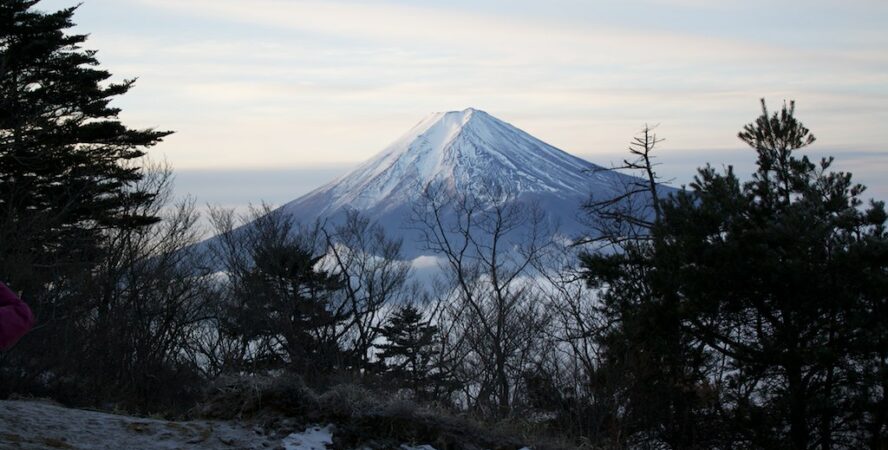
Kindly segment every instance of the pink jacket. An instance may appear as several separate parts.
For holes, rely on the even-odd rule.
[[[34,318],[30,308],[13,292],[4,283],[0,282],[0,349],[5,350],[11,347],[33,326]]]

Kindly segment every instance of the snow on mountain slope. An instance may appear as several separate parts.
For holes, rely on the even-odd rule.
[[[384,203],[391,205],[415,196],[417,191],[411,187],[437,181],[452,183],[459,192],[477,191],[481,182],[499,184],[505,191],[515,193],[544,192],[562,196],[583,195],[590,175],[583,172],[599,167],[559,150],[484,112],[470,108],[465,110],[430,115],[385,149],[350,173],[308,195],[329,194],[333,199],[324,212],[329,212],[345,206],[361,210],[370,209]],[[297,206],[301,199],[288,205]]]
[[[576,219],[581,205],[592,194],[607,196],[617,192],[628,178],[562,151],[483,111],[469,108],[465,110],[431,114],[386,148],[351,172],[283,206],[281,210],[306,224],[317,219],[335,221],[349,210],[357,210],[405,239],[405,256],[412,258],[424,254],[421,246],[416,244],[417,234],[407,229],[415,202],[419,200],[423,188],[433,183],[444,186],[453,193],[480,196],[493,192],[523,202],[532,202],[541,205],[549,220],[560,224],[560,232],[571,236],[583,229]]]

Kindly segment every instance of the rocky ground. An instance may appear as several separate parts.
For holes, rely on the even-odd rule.
[[[172,421],[149,418],[142,418],[83,409],[68,408],[47,400],[0,400],[0,449],[44,450],[49,449],[102,450],[171,450],[176,449],[199,450],[331,450],[337,448],[417,450],[436,450],[436,446],[420,442],[398,444],[402,440],[381,441],[370,436],[366,444],[334,445],[334,435],[340,439],[354,431],[355,423],[346,425],[344,430],[332,424],[309,424],[276,418],[273,427],[261,426],[254,422],[242,420],[206,420]],[[453,439],[439,440],[445,448],[469,449],[500,448],[519,449],[514,444],[496,445],[454,444]],[[392,426],[407,429],[415,425],[411,422],[401,422],[399,427],[393,421]],[[368,435],[374,435],[373,429],[367,429]],[[428,424],[418,423],[420,427],[428,428]]]
[[[0,449],[42,449],[115,450],[228,449],[269,449],[306,450],[325,449],[329,439],[330,428],[313,426],[302,433],[268,434],[258,427],[231,421],[196,420],[192,421],[170,421],[126,416],[93,411],[67,408],[45,401],[0,401]]]

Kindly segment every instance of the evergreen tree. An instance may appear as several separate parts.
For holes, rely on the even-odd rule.
[[[758,153],[757,170],[750,181],[742,184],[730,170],[723,175],[705,167],[692,186],[694,193],[681,195],[667,209],[668,219],[659,231],[663,244],[657,249],[660,290],[677,292],[689,331],[725,359],[735,371],[727,380],[737,388],[730,396],[735,408],[734,422],[753,427],[753,444],[797,448],[861,445],[847,436],[861,437],[863,423],[853,419],[852,393],[862,387],[854,381],[859,370],[854,349],[871,330],[884,336],[885,322],[867,331],[856,318],[873,310],[873,300],[884,305],[884,293],[874,298],[871,283],[884,283],[887,265],[884,204],[872,202],[865,210],[859,197],[864,187],[852,183],[850,174],[829,171],[833,158],[825,158],[817,164],[793,153],[816,140],[794,116],[794,103],[783,107],[779,114],[769,114],[763,102],[762,115],[738,135]]]
[[[11,282],[35,312],[39,325],[11,352],[0,356],[1,365],[0,381],[3,391],[53,392],[61,399],[82,399],[92,386],[123,385],[129,383],[122,374],[123,358],[114,358],[115,367],[96,367],[93,343],[108,343],[114,329],[127,326],[114,320],[114,305],[120,301],[120,284],[109,283],[99,293],[94,290],[96,279],[113,270],[125,247],[116,239],[149,231],[158,221],[163,189],[145,179],[139,161],[146,149],[160,142],[168,132],[127,128],[119,119],[120,110],[110,103],[133,87],[133,80],[111,81],[111,74],[99,66],[95,51],[82,48],[87,35],[70,33],[75,7],[51,13],[40,11],[35,0],[0,0],[0,279]]]
[[[408,304],[397,310],[384,326],[378,328],[378,332],[385,339],[385,343],[376,346],[381,350],[377,355],[385,366],[387,375],[406,384],[416,398],[423,398],[431,395],[435,383],[440,382],[440,374],[433,365],[438,328],[425,319],[422,314],[415,306]]]
[[[330,302],[331,293],[342,288],[342,277],[316,270],[317,263],[324,256],[313,256],[310,250],[295,242],[267,243],[253,251],[252,259],[255,264],[244,274],[238,289],[239,298],[228,314],[228,331],[253,343],[259,350],[253,363],[265,368],[287,368],[305,376],[308,381],[318,380],[343,364],[336,338],[339,326],[348,317],[332,309]]]
[[[623,291],[620,298],[635,298],[633,310],[621,315],[643,332],[625,335],[622,342],[630,349],[679,338],[704,352],[703,372],[719,402],[716,409],[726,434],[710,446],[802,449],[815,448],[884,447],[886,430],[886,304],[888,277],[888,236],[885,231],[886,215],[883,202],[871,202],[866,208],[859,199],[864,187],[852,183],[850,174],[830,171],[832,157],[816,163],[794,153],[814,142],[814,137],[795,117],[792,103],[773,115],[763,106],[762,115],[739,134],[758,154],[757,169],[750,182],[742,183],[730,168],[722,175],[710,167],[702,168],[691,187],[663,204],[661,220],[652,228],[653,238],[643,252],[584,260],[592,282],[620,280],[623,286],[636,286],[638,292]],[[691,362],[658,358],[635,369],[640,374],[651,373],[650,364],[665,363],[667,374]],[[637,267],[645,268],[642,278],[633,278]]]
[[[170,132],[129,129],[118,119],[119,109],[110,105],[111,101],[129,90],[135,81],[110,82],[111,74],[99,67],[95,51],[81,48],[87,35],[68,33],[76,7],[47,14],[36,9],[37,0],[1,0],[0,5],[0,212],[0,250],[7,261],[15,261],[20,267],[42,267],[44,271],[57,270],[66,264],[96,260],[98,235],[103,229],[142,226],[156,222],[156,217],[126,213],[140,209],[132,206],[150,203],[153,193],[132,188],[143,175],[135,160],[144,155],[144,149],[157,143]],[[0,276],[12,268],[0,267]]]
[[[586,415],[582,418],[591,422],[608,422],[610,445],[619,446],[629,443],[644,448],[664,444],[675,449],[710,447],[718,437],[721,427],[713,423],[713,404],[708,371],[710,356],[693,337],[683,330],[675,296],[656,291],[652,285],[656,272],[653,263],[658,235],[652,231],[662,222],[662,211],[669,198],[658,193],[659,178],[656,173],[653,152],[659,140],[650,127],[645,126],[629,146],[629,152],[637,158],[614,169],[636,171],[637,177],[612,198],[592,198],[584,207],[594,234],[579,257],[586,282],[598,295],[590,318],[579,317],[578,328],[595,330],[591,335],[596,349],[597,365],[587,370],[585,398],[593,404],[582,406],[581,411],[597,411],[596,415]]]

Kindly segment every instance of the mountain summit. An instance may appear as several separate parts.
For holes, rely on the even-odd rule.
[[[623,175],[601,170],[601,167],[562,151],[483,111],[470,108],[463,110],[431,114],[383,150],[351,172],[283,206],[282,210],[304,223],[320,219],[335,221],[349,210],[356,210],[387,228],[391,233],[405,236],[405,256],[412,257],[422,253],[404,232],[415,202],[421,197],[421,189],[435,182],[458,194],[480,195],[484,192],[501,192],[518,201],[539,203],[550,218],[561,223],[563,233],[571,234],[580,229],[576,219],[581,204],[592,193],[612,192]]]
[[[588,193],[585,186],[590,180],[588,170],[598,167],[566,153],[482,111],[470,108],[465,110],[431,114],[382,151],[350,173],[312,193],[329,191],[335,200],[328,207],[328,212],[344,206],[362,210],[383,206],[392,206],[416,194],[415,186],[424,186],[432,182],[442,182],[453,187],[458,192],[480,192],[479,185],[495,186],[503,191],[515,194],[530,193],[549,193],[563,197]]]

